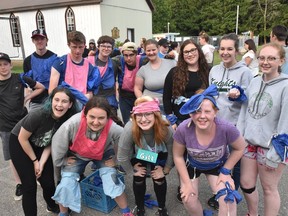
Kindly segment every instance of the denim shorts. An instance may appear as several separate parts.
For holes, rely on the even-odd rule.
[[[4,158],[5,161],[7,161],[11,159],[10,155],[9,146],[10,134],[11,134],[10,132],[6,132],[0,131],[0,137],[2,141],[2,146]]]

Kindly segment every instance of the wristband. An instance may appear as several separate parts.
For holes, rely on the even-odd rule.
[[[38,160],[37,157],[33,160],[32,161],[33,163],[37,161]]]
[[[221,171],[219,172],[225,175],[230,175],[231,174],[231,170],[224,167],[221,167],[219,171]]]

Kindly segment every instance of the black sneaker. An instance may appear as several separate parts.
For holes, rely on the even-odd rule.
[[[136,206],[135,206],[132,211],[132,213],[136,216],[145,216],[145,209],[140,209]]]
[[[208,205],[216,210],[219,210],[219,205],[218,201],[214,198],[216,198],[216,195],[215,195],[209,199],[207,203],[208,203]]]
[[[145,216],[145,209],[138,209],[137,207],[137,211],[135,215],[136,216]]]
[[[14,199],[15,201],[19,201],[22,200],[23,193],[22,192],[22,184],[17,184],[16,187],[15,196],[14,194]]]
[[[177,200],[181,203],[183,203],[182,200],[180,190],[180,186],[178,186],[177,191],[177,195],[176,196]]]
[[[161,209],[159,207],[157,214],[157,215],[162,216],[168,216],[168,213],[166,208],[165,207]]]
[[[54,213],[57,214],[60,212],[59,206],[57,205],[53,206],[55,207],[50,207],[47,205],[46,211],[50,213]]]

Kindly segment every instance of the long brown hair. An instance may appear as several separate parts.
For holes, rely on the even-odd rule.
[[[199,70],[198,68],[199,77],[202,83],[202,84],[201,88],[206,89],[209,85],[208,79],[209,73],[209,68],[203,52],[200,46],[194,41],[190,39],[184,41],[180,48],[180,53],[178,59],[177,66],[173,74],[173,86],[172,93],[173,97],[177,97],[183,95],[184,92],[189,79],[189,75],[188,66],[187,62],[184,60],[183,53],[184,48],[189,44],[194,44],[198,51],[199,58],[198,60],[198,64]]]
[[[166,139],[168,133],[168,129],[169,123],[165,120],[162,117],[161,113],[159,112],[154,112],[154,114],[155,122],[153,126],[154,134],[154,139],[156,144],[159,145]],[[138,126],[135,115],[131,114],[132,120],[132,132],[135,143],[138,147],[143,147],[141,141],[142,133],[142,129]],[[134,104],[136,106],[141,103],[149,101],[154,101],[152,100],[154,99],[149,96],[144,96],[137,99],[136,100]]]

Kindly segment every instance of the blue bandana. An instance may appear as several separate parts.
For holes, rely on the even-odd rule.
[[[76,99],[80,101],[79,102],[85,106],[88,101],[88,98],[81,92],[71,86],[64,81],[63,80],[60,86],[64,87],[65,88],[69,89]]]
[[[181,107],[180,112],[183,116],[184,115],[196,112],[200,107],[204,99],[207,99],[211,101],[217,109],[219,109],[216,103],[216,101],[214,97],[218,95],[218,93],[216,85],[212,84],[206,90],[200,94],[197,94],[193,96]]]

